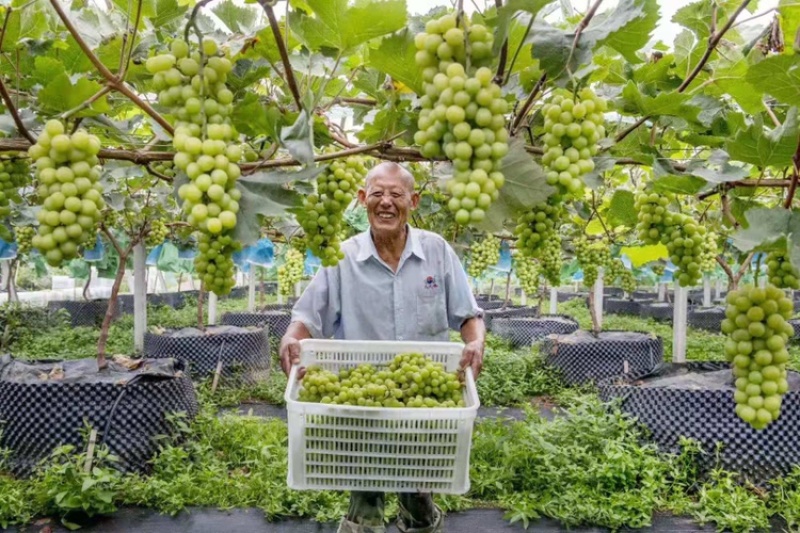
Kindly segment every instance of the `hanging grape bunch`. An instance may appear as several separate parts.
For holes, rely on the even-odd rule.
[[[578,197],[583,189],[582,176],[593,171],[595,167],[592,157],[597,153],[599,140],[605,137],[604,119],[603,114],[607,109],[607,101],[595,95],[591,89],[583,88],[576,97],[569,93],[558,93],[541,109],[544,120],[544,154],[541,160],[547,171],[546,177],[547,183],[558,188],[560,195]]]
[[[562,207],[544,203],[536,205],[518,217],[514,233],[518,238],[517,245],[521,252],[531,257],[538,257],[538,251],[546,241],[555,238],[562,213]]]
[[[538,289],[538,284],[539,272],[535,260],[525,256],[518,251],[513,257],[513,266],[516,276],[520,283],[523,292],[528,295],[535,295]]]
[[[715,268],[716,264],[716,257],[718,252],[717,243],[717,234],[708,230],[705,235],[704,242],[700,251],[699,262],[701,275],[712,272]]]
[[[33,145],[29,148],[28,153],[33,162],[38,183],[37,193],[43,208],[36,214],[39,222],[37,233],[32,240],[32,245],[41,252],[50,266],[58,266],[63,262],[77,257],[79,247],[95,240],[96,226],[100,219],[105,203],[102,198],[103,188],[99,181],[101,174],[97,155],[102,147],[98,138],[81,129],[71,134],[67,134],[63,123],[58,120],[49,120]]]
[[[316,194],[309,195],[305,198],[302,210],[297,213],[297,219],[304,231],[306,242],[309,248],[321,261],[323,266],[335,266],[344,256],[340,249],[340,234],[342,230],[343,213],[352,201],[356,192],[363,182],[367,169],[363,157],[351,156],[344,159],[334,160],[325,171],[316,178]]]
[[[163,221],[156,219],[149,223],[150,227],[145,237],[145,245],[151,248],[162,244],[169,234],[169,230]]]
[[[636,290],[637,284],[635,276],[632,271],[625,267],[625,266],[621,259],[613,259],[608,266],[609,277],[608,278],[609,283],[616,282],[625,293],[630,296]]]
[[[788,390],[786,363],[790,358],[786,347],[788,340],[793,333],[793,328],[786,320],[792,316],[793,302],[780,290],[772,285],[765,288],[750,287],[732,291],[727,296],[726,318],[721,325],[722,332],[728,336],[725,345],[725,351],[728,361],[732,362],[736,389],[734,394],[736,415],[756,429],[762,429],[778,418],[783,394]]]
[[[689,215],[667,211],[667,205],[674,199],[670,196],[653,193],[641,193],[635,197],[635,206],[638,211],[637,233],[646,244],[663,244],[667,247],[672,263],[676,266],[675,279],[683,288],[698,284],[702,276],[701,264],[703,249],[708,246],[706,228],[694,222]]]
[[[797,270],[793,267],[787,254],[786,250],[768,252],[766,261],[768,268],[768,277],[769,283],[779,288],[796,290],[800,289],[800,275]]]
[[[611,261],[611,256],[608,244],[601,241],[597,241],[590,243],[582,236],[574,240],[576,258],[583,271],[584,277],[584,284],[587,286],[593,286],[597,280],[600,268],[607,268]]]
[[[293,248],[287,250],[284,264],[279,267],[277,272],[278,278],[278,283],[280,294],[287,296],[292,295],[296,284],[302,280],[304,269],[304,257],[302,253]]]
[[[548,239],[543,245],[539,253],[539,259],[541,267],[541,274],[551,286],[556,287],[560,286],[562,263],[562,256],[561,239],[556,233],[552,238]]]
[[[456,15],[450,14],[426,23],[425,32],[415,35],[416,63],[422,70],[425,93],[420,99],[421,108],[415,140],[425,157],[445,156],[453,162],[453,179],[447,181],[448,191],[452,196],[448,204],[458,224],[477,223],[484,219],[486,210],[497,197],[505,179],[501,171],[501,161],[508,151],[508,133],[505,128],[505,116],[508,106],[499,86],[492,82],[493,73],[490,69],[493,36],[484,25],[471,23],[463,16],[458,28]]]
[[[350,369],[342,369],[337,374],[315,365],[309,368],[302,380],[302,387],[298,394],[299,400],[305,402],[373,407],[463,407],[462,385],[455,372],[446,372],[443,365],[435,363],[420,353],[398,354],[386,368],[378,368],[369,364],[362,364]]]
[[[153,170],[158,173],[169,178],[175,178],[175,172],[174,163],[171,161],[158,161],[152,165]]]
[[[24,255],[29,254],[33,247],[32,240],[37,231],[32,226],[19,226],[14,228],[14,239],[17,244],[17,251],[18,255]]]
[[[474,278],[476,278],[483,274],[488,267],[497,264],[500,258],[500,240],[493,235],[489,234],[486,237],[475,242],[470,247],[470,261],[467,270],[468,274]]]
[[[0,217],[6,217],[10,215],[11,211],[10,202],[20,203],[21,199],[19,193],[20,189],[28,184],[30,176],[30,171],[28,159],[17,155],[10,158],[0,159]]]
[[[651,270],[657,277],[659,281],[663,276],[666,270],[666,265],[660,262],[651,266]]]
[[[232,62],[221,54],[215,41],[204,38],[200,50],[192,51],[189,44],[182,40],[172,41],[171,52],[149,58],[145,66],[153,75],[153,85],[158,94],[160,104],[170,110],[177,120],[173,140],[175,150],[174,167],[186,173],[190,182],[179,187],[178,194],[183,203],[183,213],[187,221],[198,233],[198,254],[195,259],[195,268],[200,275],[206,288],[220,295],[228,294],[235,283],[232,254],[242,248],[233,236],[242,192],[235,187],[241,172],[238,162],[242,156],[241,146],[237,143],[238,133],[231,122],[233,94],[225,84]]]

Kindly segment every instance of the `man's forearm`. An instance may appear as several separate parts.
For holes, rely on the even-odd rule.
[[[464,322],[461,327],[461,334],[462,340],[466,343],[477,341],[484,343],[486,332],[483,319],[479,317],[473,317]]]
[[[297,340],[301,340],[311,338],[311,334],[307,328],[301,321],[296,321],[291,323],[284,334],[284,338],[292,338]]]

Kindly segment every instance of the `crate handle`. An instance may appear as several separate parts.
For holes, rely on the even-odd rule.
[[[300,364],[294,364],[291,368],[287,383],[287,387],[284,395],[284,399],[287,404],[291,401],[290,395],[290,391],[292,388],[291,384],[298,380],[298,373],[300,368]]]

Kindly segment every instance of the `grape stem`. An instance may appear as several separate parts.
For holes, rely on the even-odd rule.
[[[596,0],[594,4],[589,9],[577,26],[575,34],[565,66],[566,69],[572,77],[572,72],[570,68],[570,63],[572,59],[580,38],[583,32],[587,27],[599,8],[603,0]]]
[[[494,82],[497,84],[500,84],[504,82],[505,74],[505,69],[507,60],[508,50],[508,38],[507,36],[503,43],[500,52],[498,69],[494,78]],[[502,0],[495,0],[495,4],[497,12],[502,8]]]
[[[800,139],[798,145],[792,159],[793,165],[793,172],[789,189],[784,205],[785,210],[791,208],[793,199],[796,191],[798,180],[798,174],[800,171]]]
[[[516,133],[531,107],[536,97],[543,87],[547,79],[547,73],[544,73],[540,78],[532,90],[519,112],[516,116],[511,128],[511,134],[513,137]]]
[[[36,142],[35,137],[29,132],[22,121],[17,109],[16,109],[6,87],[1,78],[0,79],[0,95],[12,117],[19,133],[29,140],[31,144]]]
[[[151,163],[147,163],[145,166],[146,170],[152,175],[166,182],[171,183],[173,180],[173,178],[165,175],[157,171],[153,168]]]
[[[62,120],[66,120],[73,115],[81,111],[90,107],[95,102],[107,94],[112,90],[111,86],[107,84],[91,97],[74,108],[67,111],[61,114],[59,118]]]
[[[508,82],[513,71],[514,65],[521,50],[524,45],[528,35],[530,33],[532,26],[534,22],[534,17],[531,17],[522,39],[517,47],[509,65],[502,83],[503,86]]]
[[[259,5],[261,5],[266,14],[279,51],[284,68],[286,80],[293,97],[298,110],[299,111],[303,109],[300,93],[291,66],[286,45],[282,37],[279,25],[274,13],[272,5],[268,0],[258,0]]]

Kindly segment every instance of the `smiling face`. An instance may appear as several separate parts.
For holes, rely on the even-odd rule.
[[[369,221],[374,236],[388,238],[401,235],[405,229],[410,211],[416,209],[419,201],[419,195],[414,190],[414,178],[396,163],[382,163],[372,170],[366,181],[365,189],[359,190],[358,195],[359,201],[366,207]]]

